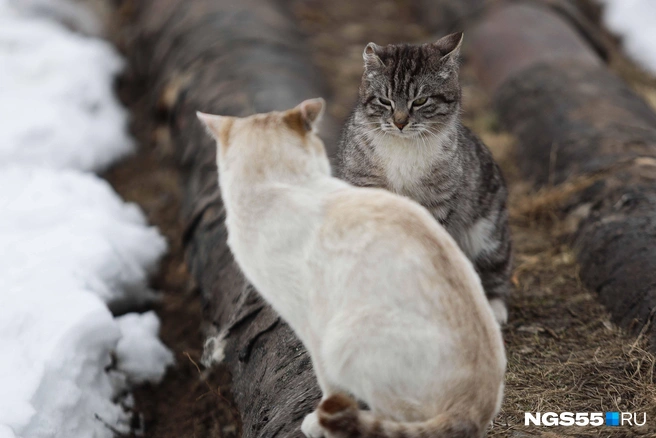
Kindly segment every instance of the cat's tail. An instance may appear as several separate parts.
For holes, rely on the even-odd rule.
[[[456,416],[441,414],[432,419],[422,422],[397,422],[377,418],[369,412],[359,410],[357,404],[351,397],[341,394],[331,396],[322,402],[317,410],[319,423],[325,432],[327,438],[478,438],[482,436],[483,432],[475,422]]]

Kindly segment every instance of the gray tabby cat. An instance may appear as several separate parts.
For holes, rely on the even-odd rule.
[[[425,206],[455,239],[477,270],[497,320],[504,324],[507,319],[507,298],[510,292],[511,246],[506,205],[507,191],[501,172],[485,145],[460,122],[461,90],[459,79],[459,53],[462,40],[462,32],[444,37],[435,43],[419,45],[390,45],[382,47],[370,42],[363,52],[365,68],[359,92],[359,101],[344,129],[340,145],[338,173],[341,178],[357,186],[380,187],[411,198]]]

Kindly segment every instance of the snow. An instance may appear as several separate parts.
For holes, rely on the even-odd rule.
[[[129,431],[131,397],[128,392],[135,383],[159,381],[174,358],[158,338],[159,322],[154,312],[114,317],[109,309],[131,310],[156,296],[147,286],[149,278],[166,249],[166,241],[147,221],[137,206],[123,202],[108,183],[90,171],[100,171],[132,151],[134,146],[127,132],[127,114],[113,95],[112,84],[123,63],[108,43],[76,34],[60,23],[44,18],[31,4],[56,10],[65,0],[0,0],[0,117],[3,121],[0,137],[0,315],[0,438],[111,438],[113,431]],[[72,3],[62,10],[67,17],[75,11]]]
[[[75,3],[68,0],[4,0],[9,2],[15,8],[24,15],[31,16],[38,16],[51,18],[82,34],[94,36],[101,36],[105,31],[102,19],[94,13],[98,12],[105,12],[102,7],[102,2],[94,1],[95,11],[88,0],[85,2],[78,0]]]
[[[166,250],[166,243],[156,229],[148,227],[141,211],[135,205],[123,203],[108,183],[94,175],[72,170],[56,170],[18,165],[10,165],[0,168],[0,204],[4,213],[0,217],[0,240],[3,250],[0,256],[0,266],[10,263],[11,269],[7,273],[12,282],[24,282],[36,272],[76,278],[77,282],[106,303],[136,301],[134,307],[148,300],[152,295],[146,287],[149,274],[155,271],[159,258]]]
[[[44,165],[49,167],[99,171],[133,151],[133,144],[127,133],[128,115],[119,104],[113,92],[114,77],[123,67],[123,61],[107,42],[72,33],[60,24],[36,17],[22,16],[5,1],[0,0],[0,67],[0,83],[3,87],[0,102],[0,120],[11,120],[11,123],[4,123],[0,132],[0,162],[7,162]]]
[[[605,4],[604,13],[604,21],[610,30],[621,36],[626,51],[631,57],[645,68],[656,74],[656,25],[656,1],[652,0],[601,0]]]
[[[157,338],[160,322],[153,311],[142,314],[127,314],[117,319],[122,335],[116,349],[117,367],[127,374],[129,380],[133,383],[138,384],[150,381],[160,381],[166,370],[166,366],[173,363],[172,353],[162,345]]]

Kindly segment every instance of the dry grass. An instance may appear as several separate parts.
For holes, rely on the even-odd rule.
[[[490,437],[527,436],[557,437],[564,436],[589,437],[611,437],[656,436],[656,387],[654,378],[655,356],[646,350],[647,342],[642,336],[635,338],[624,333],[611,323],[609,314],[596,300],[595,295],[580,283],[575,255],[570,247],[562,242],[561,236],[573,228],[559,213],[562,206],[567,205],[573,196],[591,185],[600,176],[592,176],[566,182],[560,185],[533,191],[521,178],[513,160],[514,138],[499,129],[484,93],[478,86],[466,65],[463,78],[466,96],[465,122],[485,141],[503,168],[510,190],[509,205],[515,252],[515,266],[513,281],[516,288],[511,300],[510,321],[504,332],[508,358],[505,399],[502,410],[490,432]],[[647,413],[648,421],[646,427],[560,427],[542,428],[524,425],[524,412],[550,412],[597,412],[618,411]]]
[[[578,278],[578,267],[571,249],[554,241],[548,229],[513,223],[513,230],[516,246],[516,267],[513,279],[516,289],[511,305],[510,323],[504,331],[508,357],[505,403],[490,436],[508,436],[508,431],[521,430],[536,432],[536,427],[523,427],[523,412],[591,412],[624,411],[647,412],[650,419],[656,415],[656,388],[654,381],[655,357],[645,350],[646,340],[628,337],[611,323],[607,313],[590,292],[583,287]],[[562,434],[568,436],[633,436],[642,433],[656,435],[653,421],[650,426],[633,430],[601,428],[563,428]]]
[[[553,187],[545,187],[540,189],[533,193],[514,194],[509,207],[511,217],[517,220],[523,220],[530,223],[531,222],[539,221],[545,218],[553,218],[571,199],[576,194],[591,186],[594,182],[598,180],[599,176],[584,176],[579,178],[573,179]]]

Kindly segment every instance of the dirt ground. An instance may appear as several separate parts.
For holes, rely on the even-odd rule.
[[[572,186],[567,184],[533,193],[522,181],[513,164],[514,139],[499,127],[487,96],[478,86],[465,58],[462,75],[465,97],[464,120],[492,150],[503,169],[510,188],[511,223],[515,248],[515,272],[513,278],[516,290],[511,299],[509,323],[504,330],[508,359],[506,394],[502,410],[490,432],[491,437],[618,437],[656,436],[656,387],[654,383],[655,357],[645,351],[645,339],[625,334],[611,323],[607,312],[581,284],[573,252],[564,242],[571,226],[557,217],[558,206]],[[171,249],[153,285],[164,293],[157,310],[162,320],[162,339],[176,354],[177,363],[160,385],[143,387],[136,392],[137,423],[144,427],[146,437],[235,437],[238,433],[237,414],[228,402],[229,376],[222,369],[205,376],[196,366],[202,349],[201,303],[185,268],[178,214],[181,194],[178,170],[148,111],[139,97],[139,85],[128,77],[122,90],[126,100],[135,115],[134,131],[141,143],[140,152],[108,173],[109,180],[124,198],[141,204],[152,224],[159,226],[170,242]],[[329,110],[339,121],[346,117],[355,98],[362,68],[361,52],[369,40],[380,44],[429,40],[431,35],[417,24],[405,0],[379,2],[339,0],[294,0],[292,9],[307,37],[314,61],[323,71],[330,85]],[[615,411],[647,413],[647,425],[643,427],[584,427],[554,428],[524,427],[524,412],[548,412],[598,412]],[[611,63],[646,99],[656,103],[656,80],[617,61]]]

